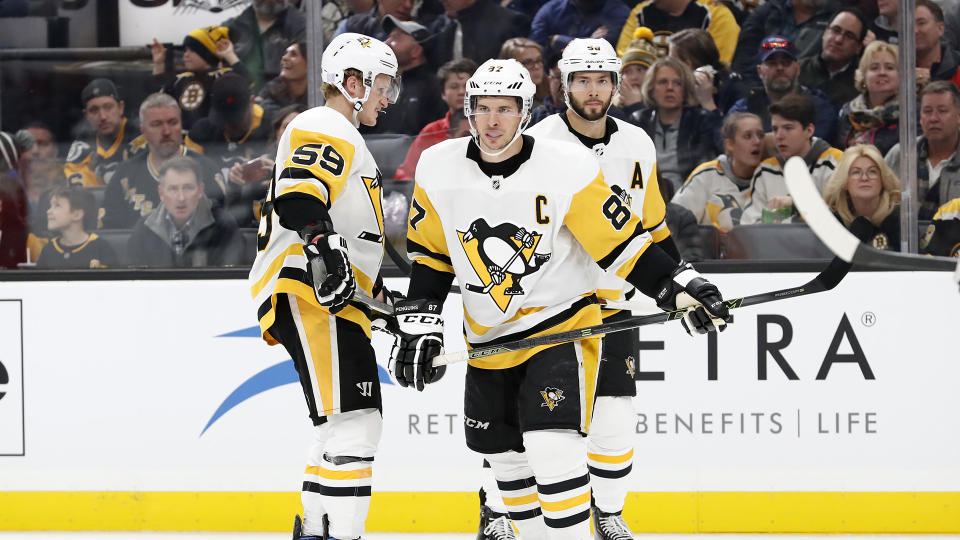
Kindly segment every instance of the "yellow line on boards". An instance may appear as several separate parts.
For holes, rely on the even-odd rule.
[[[628,494],[624,516],[634,532],[787,533],[960,533],[960,492],[660,492]],[[0,491],[0,530],[153,530],[186,531],[291,531],[293,515],[300,511],[299,493],[253,492],[123,492]],[[371,531],[420,532],[475,532],[479,513],[476,492],[374,492],[367,527]]]

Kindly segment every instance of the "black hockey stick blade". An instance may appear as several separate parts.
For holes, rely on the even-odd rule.
[[[951,271],[956,269],[960,277],[960,267],[957,260],[950,258],[892,252],[875,249],[863,243],[839,222],[826,204],[814,183],[803,159],[799,157],[793,157],[786,162],[784,170],[786,183],[793,199],[805,221],[820,240],[838,257],[848,262],[896,270],[919,271]]]
[[[461,351],[440,355],[434,358],[432,363],[434,367],[520,350],[578,340],[638,328],[644,326],[682,319],[687,310],[676,310],[665,312],[627,318],[616,322],[603,324],[572,330],[479,347],[466,351]],[[729,310],[826,291],[834,288],[842,280],[849,270],[851,265],[839,257],[832,259],[828,266],[810,281],[802,286],[758,294],[724,301]]]

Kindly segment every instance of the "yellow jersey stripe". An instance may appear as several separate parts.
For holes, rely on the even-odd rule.
[[[372,477],[372,467],[368,467],[363,469],[343,471],[334,471],[318,466],[307,466],[304,473],[318,476],[322,478],[333,480],[350,480],[368,478]]]
[[[523,496],[513,497],[502,497],[504,504],[508,506],[520,506],[536,502],[539,500],[538,493],[534,492]]]
[[[588,459],[598,462],[605,463],[616,464],[623,463],[630,460],[633,455],[633,449],[630,449],[627,453],[617,456],[612,456],[592,453],[588,453]]]
[[[558,512],[570,509],[590,502],[591,493],[588,491],[573,497],[555,502],[541,500],[541,506],[544,510],[552,512]]]
[[[256,298],[260,294],[263,289],[279,271],[283,267],[286,257],[293,255],[303,255],[303,248],[301,244],[292,244],[282,253],[276,257],[271,262],[261,278],[251,288],[252,297]]]

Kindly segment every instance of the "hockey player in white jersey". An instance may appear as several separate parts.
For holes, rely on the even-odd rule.
[[[406,244],[414,262],[407,299],[395,304],[401,342],[392,367],[399,384],[420,389],[439,378],[430,361],[443,349],[441,306],[455,277],[463,285],[464,336],[470,348],[602,323],[595,292],[602,271],[611,270],[664,307],[689,306],[688,323],[700,333],[718,329],[731,319],[717,289],[690,267],[676,262],[653,242],[636,213],[605,181],[597,159],[584,145],[520,135],[528,122],[535,88],[523,66],[514,60],[488,60],[468,81],[464,105],[473,136],[445,141],[425,151],[418,165]],[[510,514],[524,540],[562,539],[587,540],[590,536],[590,482],[586,436],[592,417],[601,346],[599,338],[587,339],[471,360],[467,369],[464,406],[466,446],[487,456]]]
[[[356,127],[376,125],[378,112],[394,102],[399,95],[398,63],[393,51],[383,43],[364,35],[348,33],[335,37],[322,54],[321,68],[326,105],[302,113],[289,124],[279,142],[274,179],[269,189],[258,234],[258,253],[250,274],[251,292],[255,300],[263,338],[270,344],[282,343],[294,360],[315,432],[302,485],[303,521],[297,516],[294,526],[295,540],[360,539],[369,508],[373,462],[382,429],[382,404],[375,353],[370,343],[371,316],[364,306],[350,301],[356,289],[381,300],[390,294],[383,289],[380,271],[383,248],[383,224],[380,171]]]
[[[605,180],[631,207],[655,242],[679,263],[681,258],[665,221],[665,205],[658,184],[655,145],[641,128],[606,115],[619,86],[621,62],[612,46],[605,39],[574,39],[564,50],[558,64],[567,107],[566,111],[551,115],[526,131],[536,140],[553,139],[586,146],[597,157]],[[603,339],[603,354],[599,372],[593,418],[588,439],[588,461],[593,492],[593,517],[596,540],[622,540],[633,537],[622,516],[627,489],[627,477],[632,469],[635,412],[631,398],[636,395],[635,373],[639,349],[639,333],[635,330],[607,335]],[[609,270],[597,285],[599,298],[614,300],[633,297],[635,288]],[[629,311],[603,310],[604,322],[618,321],[631,315]]]

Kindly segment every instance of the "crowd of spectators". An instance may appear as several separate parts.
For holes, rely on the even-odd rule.
[[[931,231],[958,231],[939,222],[960,217],[960,44],[960,1],[916,0],[916,71],[905,75],[898,71],[898,2],[892,0],[594,0],[353,0],[324,11],[326,35],[357,31],[384,40],[397,55],[404,88],[398,102],[387,108],[374,128],[360,128],[364,136],[395,142],[402,153],[386,180],[413,180],[419,155],[430,145],[471,132],[462,108],[466,82],[479,63],[494,57],[515,59],[526,67],[538,88],[531,124],[568,109],[556,63],[565,46],[575,38],[604,38],[615,46],[624,64],[610,114],[644,129],[655,143],[661,188],[676,223],[714,228],[722,235],[741,225],[800,221],[783,181],[783,163],[792,156],[803,157],[829,205],[843,223],[876,246],[899,250],[899,79],[904,75],[916,81],[918,120],[918,219],[933,220]],[[125,102],[122,89],[109,78],[92,78],[76,98],[85,121],[64,137],[39,120],[27,122],[0,135],[0,267],[209,266],[249,263],[254,249],[241,233],[255,228],[273,169],[275,145],[288,121],[308,107],[307,57],[320,52],[306,41],[303,5],[286,0],[255,0],[236,17],[185,33],[181,48],[151,42],[152,72],[145,84],[148,97],[138,103]],[[955,256],[960,239],[926,234],[922,248]],[[116,230],[129,231],[126,245],[114,250],[100,237]]]

